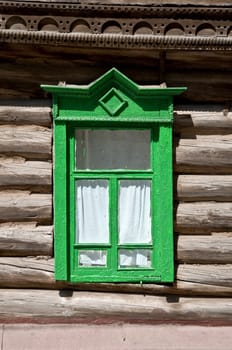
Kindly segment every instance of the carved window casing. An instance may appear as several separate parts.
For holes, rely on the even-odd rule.
[[[54,165],[54,204],[55,226],[55,269],[56,279],[76,282],[172,282],[174,278],[173,245],[172,170],[172,97],[181,93],[185,88],[142,87],[136,84],[116,70],[113,69],[88,86],[42,86],[45,90],[53,93],[54,141],[55,156]]]

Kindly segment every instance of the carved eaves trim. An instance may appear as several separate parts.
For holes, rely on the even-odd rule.
[[[0,42],[60,45],[82,47],[91,47],[160,49],[171,50],[175,49],[188,50],[232,50],[232,23],[231,18],[232,8],[208,8],[207,12],[202,12],[202,8],[174,7],[163,8],[139,6],[105,6],[72,4],[32,3],[14,1],[3,7],[3,1],[0,1]]]
[[[40,32],[16,31],[12,31],[2,30],[0,33],[0,42],[34,44],[64,46],[81,47],[90,48],[94,47],[105,48],[114,48],[139,49],[137,48],[152,50],[150,49],[163,50],[173,49],[190,50],[232,50],[232,37],[229,38],[225,37],[189,37],[172,35],[168,36],[133,35],[107,34],[101,35],[95,34],[73,33]]]
[[[142,16],[149,17],[155,17],[160,18],[164,17],[171,18],[203,18],[207,17],[207,19],[231,19],[232,11],[232,3],[231,7],[225,6],[221,7],[209,6],[211,7],[191,6],[160,6],[148,5],[144,6],[132,5],[117,5],[89,4],[71,3],[65,2],[61,3],[53,2],[43,2],[45,3],[30,1],[32,2],[20,1],[0,1],[0,11],[6,13],[12,13],[17,14],[19,13],[24,14],[34,12],[43,14],[48,12],[53,15],[66,15],[75,13],[76,16],[83,16],[84,12],[88,16],[97,16],[99,15],[105,17],[114,15],[116,17],[120,16],[124,18],[133,16],[138,18]]]

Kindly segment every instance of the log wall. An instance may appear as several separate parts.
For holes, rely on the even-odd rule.
[[[64,48],[57,46],[52,46],[18,45],[2,43],[0,55],[1,62],[0,67],[0,99],[35,99],[39,98],[43,99],[46,95],[39,84],[56,84],[60,81],[72,84],[87,84],[98,78],[108,70],[115,67],[137,83],[143,85],[155,85],[166,82],[169,87],[176,86],[187,86],[188,90],[181,96],[181,101],[200,103],[223,103],[223,109],[227,109],[231,102],[232,77],[231,62],[231,54],[227,52],[190,52],[167,52],[164,61],[160,62],[160,53],[156,51],[134,50],[120,50],[120,54],[115,50],[86,49]]]
[[[231,112],[224,116],[224,110],[218,105],[200,112],[196,106],[189,106],[175,111],[175,134],[178,141],[174,150],[175,158],[175,193],[176,205],[175,221],[176,243],[177,282],[174,287],[153,286],[148,288],[155,293],[163,293],[194,294],[194,290],[197,295],[224,295],[232,291],[232,268],[232,222],[231,218],[232,208],[232,166],[229,166],[232,158],[232,150],[230,129],[231,123]],[[47,106],[48,102],[42,108],[40,100],[40,106],[22,107],[0,106],[0,129],[4,130],[2,141],[7,139],[7,146],[1,147],[0,168],[0,271],[0,286],[5,287],[34,287],[55,288],[56,284],[53,279],[53,256],[52,246],[53,242],[52,227],[52,171],[51,146],[52,140],[51,119],[51,108]],[[31,268],[34,259],[26,257],[44,255],[46,260],[41,259]],[[207,143],[207,147],[202,147],[202,158],[198,147],[203,141]],[[186,158],[185,154],[189,154],[189,149],[193,149],[197,153]],[[226,154],[224,158],[217,155],[218,149]],[[6,124],[6,112],[9,116],[10,123]],[[222,174],[215,175],[217,168]],[[210,129],[215,135],[208,135]],[[21,110],[25,110],[25,115],[21,114]],[[20,147],[16,146],[20,138]],[[40,119],[42,125],[37,125]],[[223,143],[223,138],[229,141]],[[212,154],[211,159],[207,154]],[[224,274],[219,273],[224,269]]]
[[[131,315],[131,319],[137,316],[144,320],[169,319],[219,319],[230,320],[232,315],[230,298],[232,291],[232,113],[228,105],[229,91],[223,96],[224,89],[215,91],[210,84],[205,81],[200,92],[197,81],[186,67],[192,62],[202,71],[201,61],[193,55],[190,60],[185,54],[182,60],[185,71],[181,76],[182,82],[178,81],[175,68],[180,65],[181,56],[169,55],[166,71],[167,79],[175,85],[185,85],[189,87],[189,92],[175,108],[174,135],[174,181],[175,203],[174,219],[175,223],[175,248],[176,276],[174,285],[146,284],[142,285],[130,284],[78,284],[74,285],[54,281],[52,194],[52,139],[51,102],[47,97],[42,100],[43,92],[39,88],[39,83],[56,83],[55,76],[66,59],[65,53],[61,62],[54,60],[54,67],[47,63],[52,60],[51,52],[46,52],[46,59],[40,57],[35,61],[27,52],[21,61],[14,56],[16,79],[15,84],[5,69],[12,69],[12,65],[6,59],[0,66],[0,72],[4,72],[0,85],[0,90],[4,98],[0,102],[0,285],[1,317],[22,317],[33,315],[37,317],[64,315],[65,311],[69,316],[89,318],[92,311],[93,317],[99,317],[101,304],[107,317],[116,317],[120,311],[119,305],[122,300],[126,310],[124,315],[131,310],[134,298],[139,306]],[[76,61],[71,60],[63,72],[67,79],[85,83],[102,74],[107,66],[105,57],[100,70],[93,65],[94,56],[86,56],[84,52],[77,65],[86,69],[78,70],[79,78],[72,76]],[[158,68],[158,56],[147,58],[147,67],[140,71],[136,79],[134,73],[140,58],[136,56],[134,67],[127,66],[128,57],[122,71],[139,83],[149,83],[151,67],[154,81],[160,76],[154,70],[154,61]],[[115,301],[115,308],[106,312],[107,305],[94,292],[107,292],[114,293],[110,299]],[[149,294],[151,298],[146,306],[152,310],[161,310],[155,315],[146,316],[146,307],[141,311],[145,304],[143,296],[126,296],[118,293]],[[74,299],[62,298],[56,290],[75,290]],[[229,59],[225,56],[223,73],[216,78],[224,82]],[[76,311],[79,303],[82,297],[83,313]],[[176,298],[175,305],[170,304],[169,298]],[[17,296],[19,304],[9,302]],[[213,63],[208,69],[214,73]],[[27,74],[23,77],[26,59],[27,63],[25,70]],[[87,65],[90,73],[86,79]],[[26,83],[22,89],[22,83],[26,78]],[[0,55],[10,55],[3,51]],[[88,303],[92,294],[91,305]],[[214,97],[217,92],[216,105]],[[28,97],[22,100],[17,97]],[[118,69],[122,63],[118,62]],[[96,309],[92,306],[97,303]]]

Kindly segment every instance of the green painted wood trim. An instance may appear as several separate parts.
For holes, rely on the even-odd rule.
[[[170,88],[166,88],[154,86],[144,86],[138,85],[130,79],[115,68],[112,68],[103,75],[88,85],[87,86],[79,85],[66,85],[62,86],[54,85],[40,85],[45,91],[62,96],[77,95],[85,95],[90,98],[92,97],[96,90],[101,90],[103,85],[105,87],[107,92],[111,87],[114,82],[119,90],[127,90],[135,96],[150,96],[154,97],[154,95],[163,96],[172,96],[181,94],[182,92],[186,90],[186,87]]]
[[[54,119],[69,121],[88,121],[97,122],[104,121],[117,124],[119,122],[134,122],[143,120],[150,123],[156,121],[171,121],[173,117],[170,109],[172,105],[172,97],[181,93],[187,88],[164,88],[152,86],[139,86],[113,67],[112,69],[90,84],[86,86],[68,86],[56,86],[40,85],[44,90],[53,94],[56,100],[56,110],[54,115]],[[162,113],[163,110],[171,113]]]
[[[74,164],[71,171],[73,179],[92,179],[97,178],[108,179],[110,186],[109,190],[110,194],[110,222],[111,240],[110,245],[96,244],[78,244],[73,247],[77,250],[80,249],[106,249],[108,253],[109,257],[108,263],[106,268],[98,267],[76,267],[73,269],[70,277],[72,282],[138,282],[146,283],[151,282],[173,282],[173,276],[174,265],[173,256],[173,237],[172,218],[172,180],[172,163],[172,141],[171,137],[172,133],[172,125],[161,124],[161,125],[154,123],[151,142],[151,160],[152,168],[148,173],[139,170],[132,172],[127,170],[125,174],[121,171],[99,171],[76,172]],[[118,215],[118,182],[122,179],[144,179],[153,179],[152,192],[152,201],[153,222],[152,227],[153,245],[147,244],[138,244],[118,245],[117,239],[118,225],[117,219]],[[124,268],[118,269],[118,247],[123,248],[134,249],[138,248],[143,249],[153,249],[153,268]],[[74,149],[70,152],[71,162],[73,158]],[[132,124],[131,129],[138,129],[137,125]],[[162,255],[163,245],[165,245],[165,251]],[[143,125],[140,125],[141,129],[145,129]],[[167,215],[171,216],[170,221]],[[78,262],[76,257],[75,262]]]
[[[75,129],[73,128],[67,127],[67,141],[66,141],[69,146],[68,152],[66,157],[69,181],[68,193],[67,194],[69,206],[68,216],[69,228],[67,235],[69,242],[68,249],[70,256],[68,260],[69,270],[70,271],[74,271],[77,264],[78,258],[76,249],[71,249],[71,247],[74,247],[76,243],[76,182],[74,177],[70,175],[75,167],[75,138],[74,133]],[[70,272],[69,273],[69,279],[70,277]]]
[[[172,144],[173,96],[182,93],[186,88],[163,88],[139,86],[115,69],[113,69],[86,87],[76,87],[42,86],[45,90],[53,93],[54,141],[54,218],[55,228],[55,279],[60,280],[68,280],[72,282],[139,282],[144,283],[159,282],[172,282],[174,278],[173,226],[172,163]],[[152,168],[147,171],[134,170],[130,171],[114,171],[103,169],[95,171],[76,171],[75,166],[75,139],[74,132],[77,127],[93,128],[140,129],[148,128],[153,130],[151,144]],[[86,245],[76,244],[76,211],[75,207],[76,179],[96,178],[109,180],[110,243],[106,245],[98,245],[90,244]],[[152,197],[151,201],[152,219],[152,232],[153,244],[144,244],[118,245],[117,235],[118,229],[118,183],[120,179],[144,179],[152,179]],[[145,249],[153,249],[151,268],[118,268],[118,248]],[[106,267],[78,267],[78,252],[79,250],[98,249],[107,250],[108,258]]]
[[[155,214],[154,218],[155,222],[155,233],[156,237],[155,250],[155,263],[160,273],[162,282],[174,282],[174,254],[173,239],[174,241],[173,232],[173,179],[172,156],[172,127],[167,125],[161,124],[159,128],[159,141],[155,145],[155,153],[154,164],[159,170],[155,176],[155,183],[156,187],[155,194]]]
[[[58,280],[68,280],[69,272],[68,265],[69,267],[69,257],[68,253],[69,249],[68,224],[68,211],[67,202],[69,194],[67,176],[68,172],[67,153],[67,145],[66,123],[56,123],[54,130],[54,201],[54,228],[55,234],[54,238],[55,270],[55,278]]]

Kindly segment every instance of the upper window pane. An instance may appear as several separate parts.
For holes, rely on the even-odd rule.
[[[145,170],[150,169],[150,129],[140,130],[105,130],[97,129],[93,130],[89,129],[76,129],[76,165],[77,169],[82,170],[111,169],[122,169],[139,170],[137,169]]]

